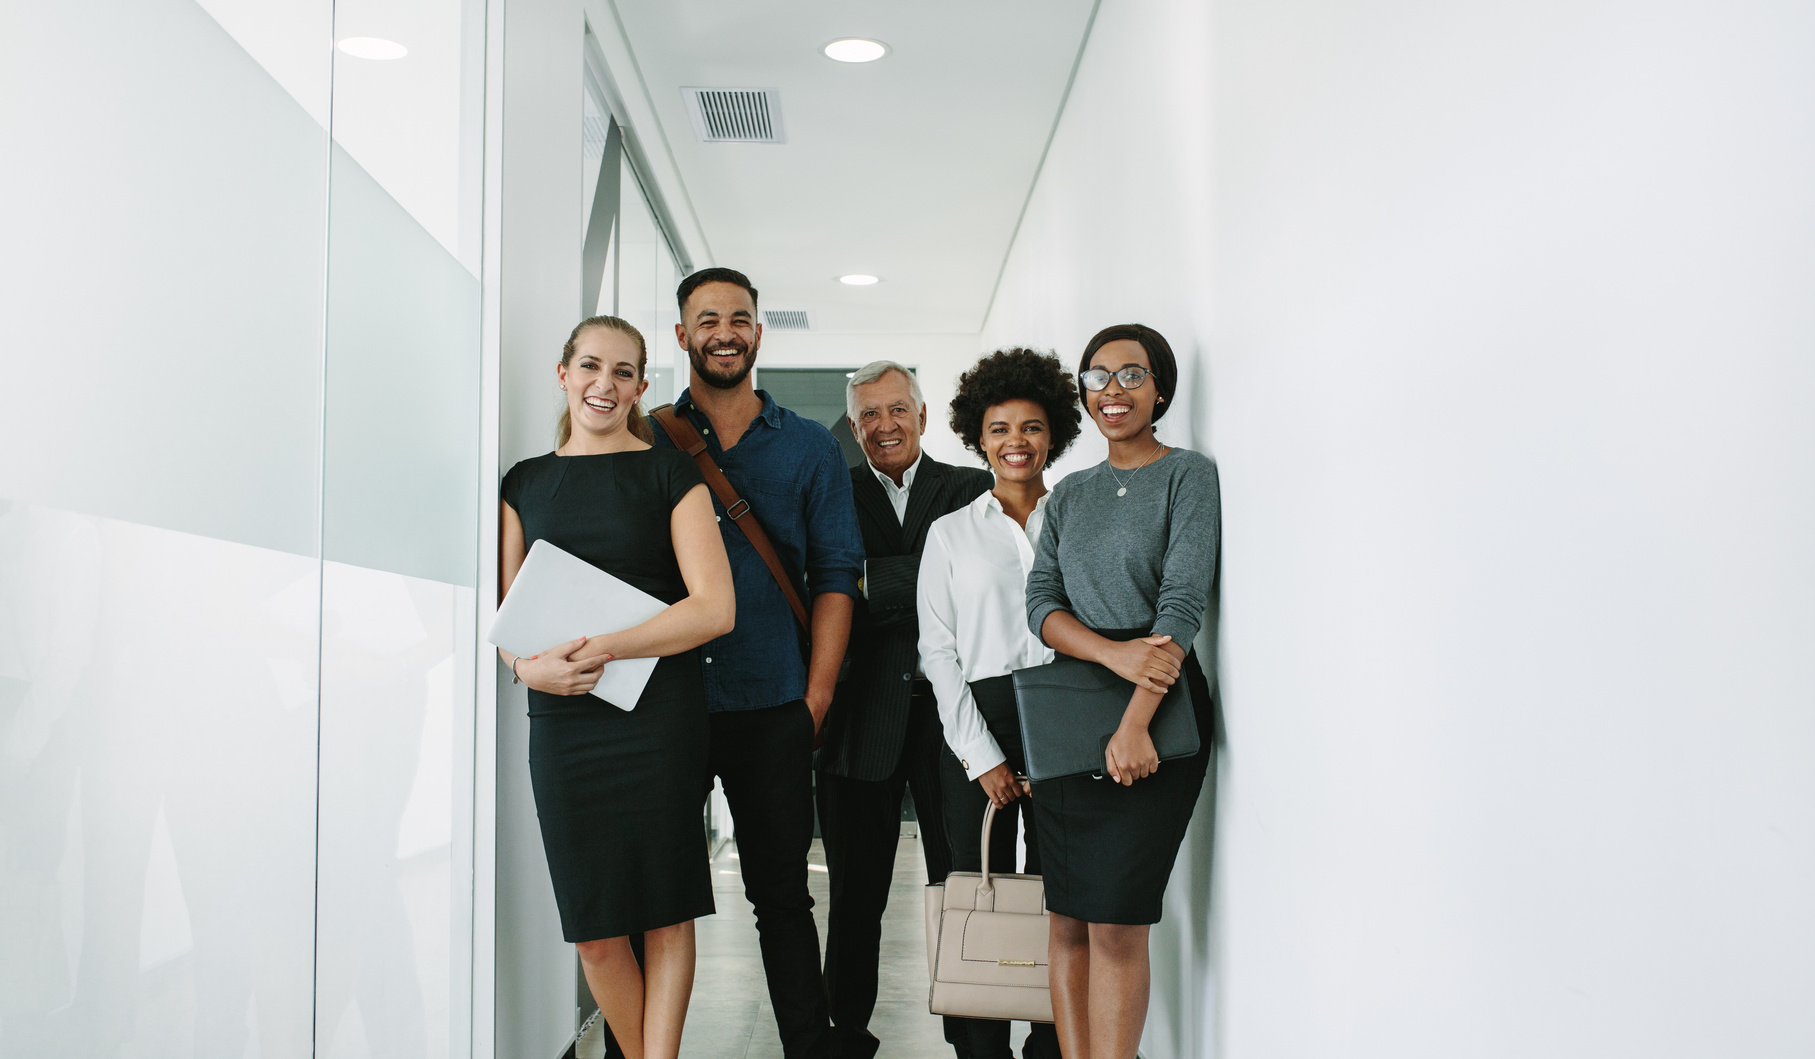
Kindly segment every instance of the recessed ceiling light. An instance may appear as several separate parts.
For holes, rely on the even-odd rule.
[[[408,49],[399,43],[385,39],[370,37],[348,37],[337,42],[339,49],[349,55],[365,59],[382,61],[400,59],[408,54]]]
[[[823,51],[828,57],[837,61],[849,63],[862,63],[877,60],[888,54],[889,48],[881,42],[868,39],[851,38],[837,40],[825,45]]]
[[[879,278],[873,275],[861,274],[849,274],[839,277],[839,281],[845,285],[860,286],[872,285],[879,282]]]

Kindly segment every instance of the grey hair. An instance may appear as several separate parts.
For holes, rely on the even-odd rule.
[[[917,408],[924,407],[924,397],[914,373],[905,366],[889,360],[876,360],[853,372],[847,382],[846,392],[847,416],[855,424],[858,415],[856,388],[875,382],[891,372],[899,372],[907,378],[911,396]]]

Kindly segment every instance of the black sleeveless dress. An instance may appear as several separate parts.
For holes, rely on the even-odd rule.
[[[702,807],[710,786],[707,713],[699,650],[662,659],[633,711],[626,712],[590,694],[565,697],[529,690],[531,778],[540,826],[566,941],[577,942],[630,935],[714,913]],[[691,458],[674,450],[655,448],[646,451],[566,457],[549,454],[520,462],[505,476],[501,494],[522,520],[526,546],[543,539],[666,602],[675,603],[687,595],[672,545],[670,512],[702,478]]]

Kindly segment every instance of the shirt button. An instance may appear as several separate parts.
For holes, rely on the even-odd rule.
[[[706,435],[710,435],[710,428],[702,428],[702,434]]]
[[[905,681],[912,681],[912,672],[909,673],[904,673],[902,679]]]
[[[715,514],[715,520],[722,523],[722,516],[716,516]]]
[[[967,759],[961,759],[961,765],[964,769],[968,771],[970,767]]]
[[[704,660],[706,664],[710,664],[712,661],[712,657],[706,657]]]

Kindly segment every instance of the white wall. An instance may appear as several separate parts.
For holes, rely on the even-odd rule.
[[[1219,458],[1225,498],[1221,648],[1226,736],[1218,771],[1214,883],[1206,871],[1204,806],[1168,899],[1148,1056],[1792,1056],[1815,1051],[1815,769],[1815,678],[1806,646],[1815,638],[1815,298],[1815,9],[1767,3],[1336,4],[1326,0],[1106,1],[990,321],[985,345],[1023,339],[1075,352],[1096,327],[1133,318],[1158,326],[1192,362],[1189,394],[1163,432]]]
[[[575,0],[513,0],[505,7],[502,135],[499,472],[508,470],[516,461],[551,450],[558,405],[553,365],[578,315],[581,288],[580,171],[584,12]],[[576,962],[573,949],[563,941],[529,783],[527,699],[494,662],[496,678],[496,1026],[494,1043],[497,1059],[548,1059],[559,1054],[574,1031]],[[488,555],[487,588],[496,584],[496,555]],[[496,492],[484,493],[481,504],[495,512]]]

